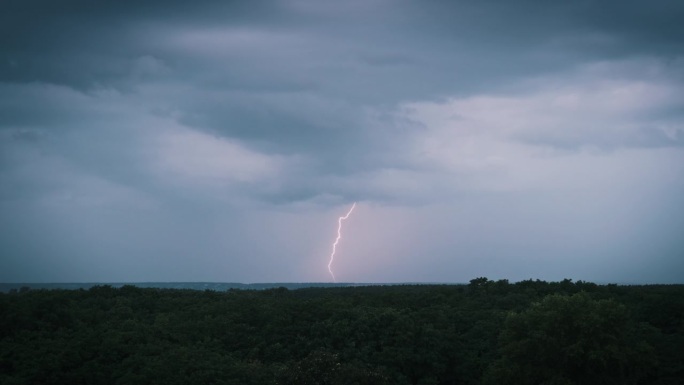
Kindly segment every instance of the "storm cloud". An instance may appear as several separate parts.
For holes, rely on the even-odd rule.
[[[684,4],[677,1],[508,2],[504,1],[197,1],[8,1],[3,1],[0,24],[0,281],[328,281],[327,260],[339,216],[355,201],[359,206],[347,222],[335,267],[338,280],[362,282],[462,282],[479,275],[494,278],[584,279],[605,282],[682,282],[684,278],[684,46]]]

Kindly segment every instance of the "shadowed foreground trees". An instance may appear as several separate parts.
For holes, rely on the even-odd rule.
[[[249,291],[235,290],[224,292],[98,286],[88,290],[28,290],[0,295],[0,384],[359,384],[564,384],[680,384],[684,374],[684,286],[602,286],[580,281],[547,282],[530,280],[514,283],[477,278],[468,285],[415,285]]]
[[[492,365],[487,377],[487,384],[585,384],[589,383],[612,384],[636,384],[654,365],[653,350],[637,333],[635,325],[630,320],[626,307],[612,300],[593,300],[585,291],[568,297],[556,294],[547,296],[540,302],[532,304],[526,311],[508,314],[501,336],[502,357]]]

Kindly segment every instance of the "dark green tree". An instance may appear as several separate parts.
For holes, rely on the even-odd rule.
[[[582,292],[569,296],[554,294],[548,296],[525,311],[510,313],[500,336],[502,357],[491,366],[485,377],[485,384],[636,384],[652,363],[652,350],[645,343],[637,341],[636,327],[630,321],[626,307],[612,300],[593,300],[587,293]]]

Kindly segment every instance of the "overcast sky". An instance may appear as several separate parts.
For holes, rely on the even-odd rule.
[[[558,280],[565,278],[617,283],[684,283],[684,1],[436,1],[366,0],[180,1],[3,0],[0,4],[0,282],[163,281],[302,282],[332,280],[327,268],[339,218],[358,202],[344,226],[332,268],[339,282],[465,282],[475,277]]]

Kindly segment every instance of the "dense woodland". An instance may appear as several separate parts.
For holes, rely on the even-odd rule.
[[[565,281],[550,283],[530,280],[514,283],[477,278],[466,285],[414,285],[329,288],[205,291],[99,286],[86,290],[23,290],[0,294],[0,384],[6,384],[404,384],[684,384],[684,285],[619,286]]]

